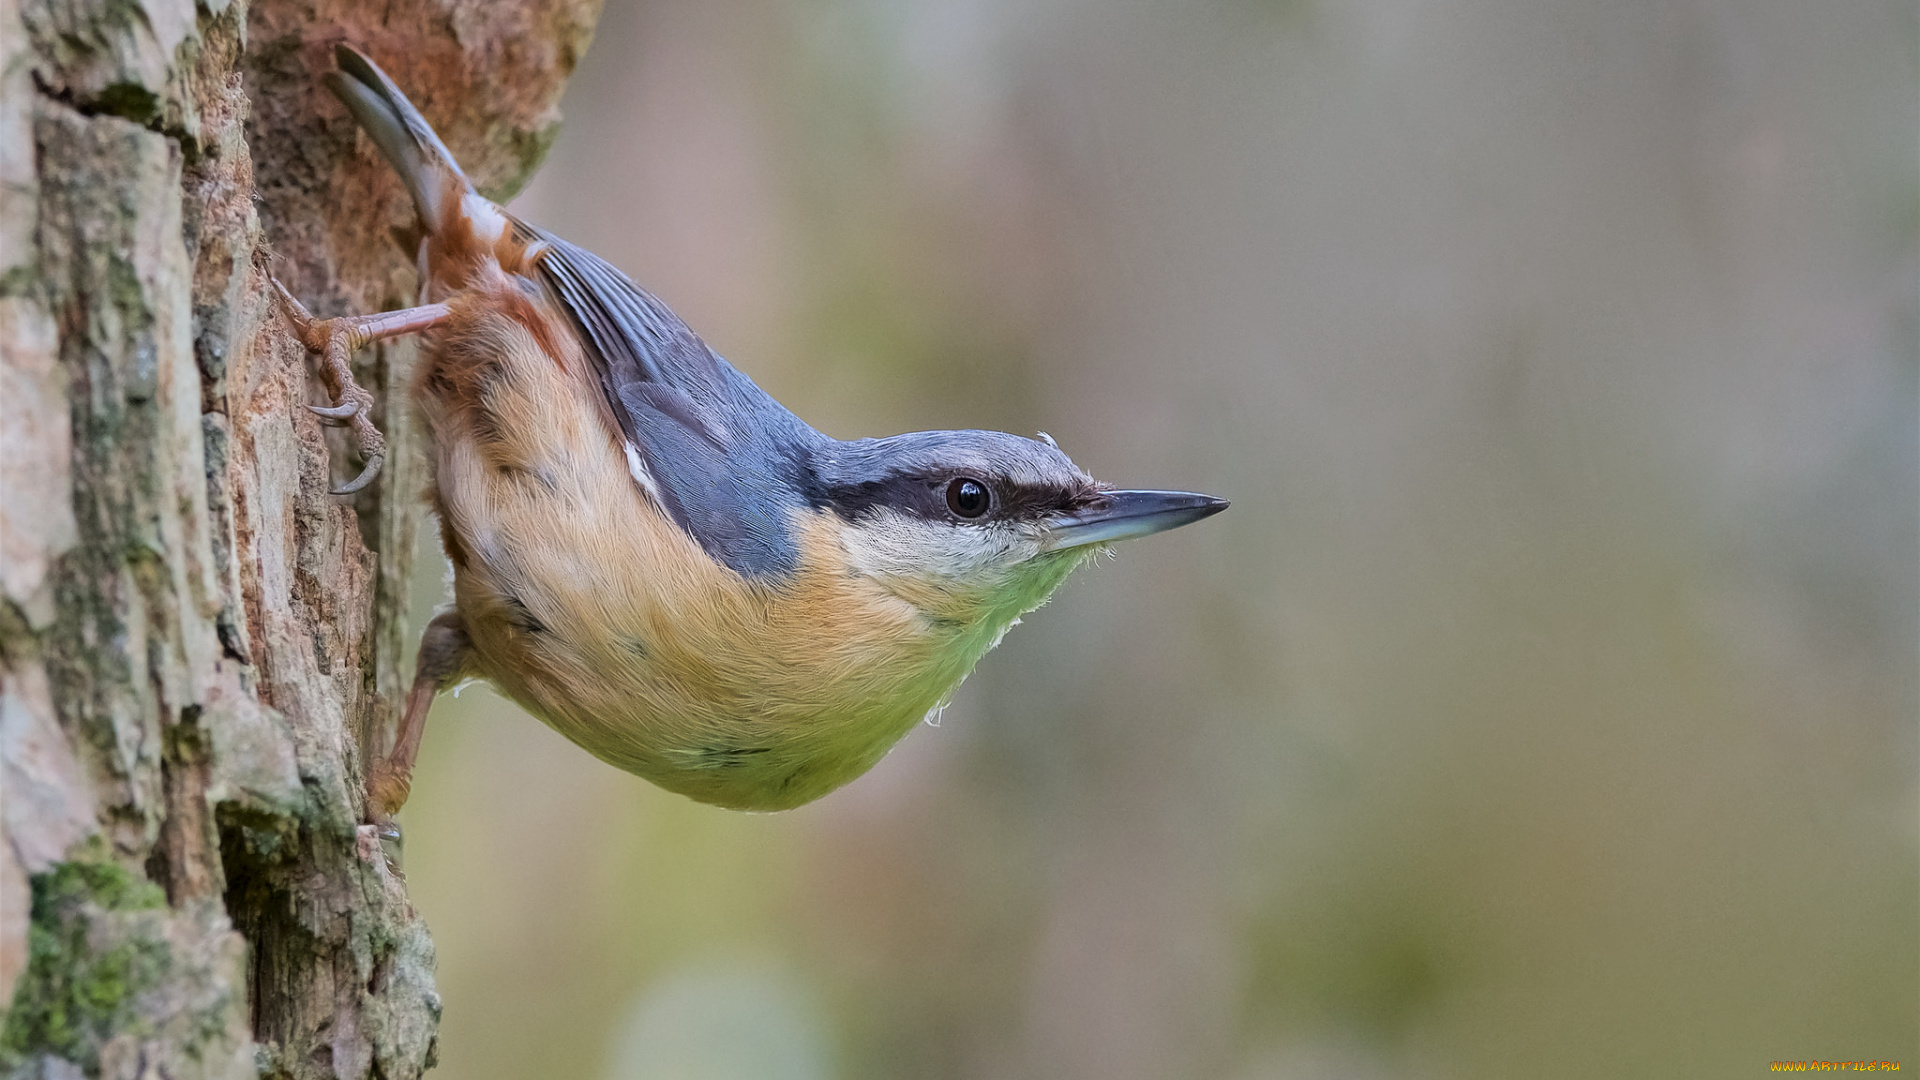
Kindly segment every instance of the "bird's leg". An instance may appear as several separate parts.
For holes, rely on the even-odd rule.
[[[336,495],[349,495],[361,490],[377,476],[385,460],[385,438],[367,415],[374,398],[354,380],[349,363],[352,351],[372,342],[431,329],[447,320],[449,310],[446,304],[433,304],[377,314],[318,320],[276,279],[271,279],[296,336],[308,350],[322,357],[337,399],[332,406],[307,406],[327,424],[351,427],[365,464],[359,476],[331,492]]]
[[[420,746],[426,718],[436,694],[467,674],[472,653],[470,640],[457,612],[445,612],[432,619],[423,634],[418,655],[415,679],[408,696],[395,742],[388,756],[368,769],[366,785],[370,820],[385,827],[406,801],[410,791],[410,778]]]

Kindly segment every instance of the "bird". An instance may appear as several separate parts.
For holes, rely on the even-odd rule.
[[[425,336],[410,395],[430,434],[428,497],[452,571],[453,602],[426,625],[392,751],[365,769],[365,813],[387,827],[406,801],[428,711],[438,692],[480,678],[600,760],[700,802],[743,811],[779,811],[809,803],[869,771],[917,722],[935,713],[1020,616],[1042,605],[1072,571],[1116,542],[1186,525],[1225,510],[1227,501],[1195,492],[1117,489],[1091,479],[1050,438],[961,429],[839,441],[812,428],[714,352],[660,301],[602,258],[520,219],[479,194],[418,109],[373,60],[343,42],[324,81],[399,175],[419,217],[424,288],[419,307],[318,319],[275,277],[272,282],[295,338],[323,359],[336,404],[310,407],[326,422],[353,428],[366,468],[335,494],[358,492],[378,474],[386,449],[348,364],[352,350],[388,337]]]

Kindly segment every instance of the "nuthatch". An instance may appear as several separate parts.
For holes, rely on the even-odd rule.
[[[920,719],[939,707],[1020,615],[1038,607],[1072,570],[1111,542],[1179,527],[1225,509],[1227,502],[1197,493],[1112,490],[1092,480],[1052,443],[990,431],[937,431],[841,442],[815,431],[710,350],[667,307],[601,258],[517,219],[476,192],[433,130],[381,69],[344,44],[326,80],[399,174],[425,229],[426,306],[319,321],[279,289],[301,342],[325,356],[341,404],[316,411],[356,429],[368,467],[341,491],[359,490],[379,469],[383,448],[347,366],[348,351],[377,339],[430,331],[412,393],[432,432],[432,500],[454,576],[454,605],[429,623],[392,755],[368,770],[369,816],[383,822],[405,802],[426,714],[437,691],[478,676],[598,758],[700,801],[749,810],[800,806],[862,775]]]

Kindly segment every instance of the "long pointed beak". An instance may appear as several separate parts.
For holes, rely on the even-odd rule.
[[[1054,551],[1145,536],[1186,525],[1223,511],[1230,505],[1228,501],[1198,493],[1144,490],[1107,491],[1100,506],[1074,513],[1060,515],[1048,521],[1049,531],[1043,550]]]

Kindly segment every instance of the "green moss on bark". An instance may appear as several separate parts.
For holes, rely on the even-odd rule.
[[[100,1044],[128,1025],[135,996],[158,983],[170,959],[166,944],[147,935],[145,926],[117,915],[165,907],[165,896],[156,885],[109,861],[72,861],[32,877],[28,968],[20,979],[0,1037],[0,1067],[10,1070],[33,1055],[50,1054],[73,1061],[90,1071],[97,1067]]]

